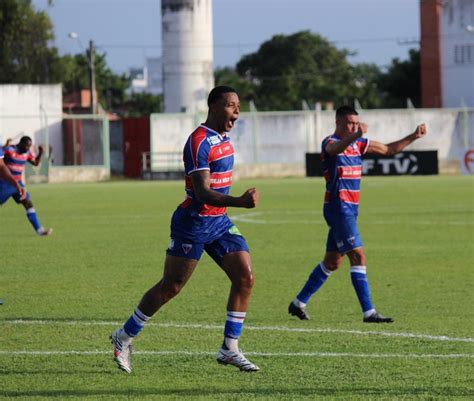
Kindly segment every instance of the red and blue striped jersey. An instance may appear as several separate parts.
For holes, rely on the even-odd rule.
[[[362,173],[362,156],[367,152],[369,145],[369,140],[363,137],[359,138],[353,142],[341,153],[331,157],[326,151],[326,147],[329,143],[341,140],[337,135],[334,134],[325,138],[322,143],[322,151],[321,155],[323,172],[326,182],[326,190],[324,198],[324,212],[349,215],[358,215],[360,184]]]
[[[199,216],[213,217],[225,215],[226,211],[226,207],[217,207],[201,203],[196,200],[190,175],[192,173],[199,170],[209,170],[211,182],[210,185],[211,189],[227,195],[229,193],[232,183],[232,172],[234,161],[234,150],[229,137],[221,134],[201,124],[189,137],[184,147],[183,154],[183,158],[185,169],[185,184],[186,198],[180,207],[192,210],[198,212]]]
[[[3,149],[4,157],[4,161],[16,181],[20,181],[23,173],[25,169],[26,161],[35,161],[35,157],[29,150],[25,153],[19,153],[16,146],[8,146]]]

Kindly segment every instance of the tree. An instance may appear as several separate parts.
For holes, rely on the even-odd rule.
[[[249,111],[249,102],[255,98],[256,94],[256,86],[251,82],[243,77],[239,75],[235,69],[230,67],[225,67],[216,69],[214,73],[215,79],[215,85],[223,85],[230,86],[236,90],[239,95],[241,103],[241,111]]]
[[[378,84],[377,84],[382,73],[379,67],[374,64],[361,63],[354,66],[353,69],[353,80],[351,80],[350,91],[354,98],[358,100],[363,108],[379,108],[383,106],[383,101]]]
[[[260,110],[275,110],[296,109],[300,108],[302,99],[312,104],[318,101],[331,101],[337,104],[355,96],[350,90],[355,84],[353,68],[347,59],[351,53],[345,49],[338,49],[322,36],[308,31],[303,31],[288,36],[284,35],[277,35],[262,44],[257,52],[245,56],[237,63],[237,72],[255,87],[255,103]]]
[[[119,75],[113,73],[107,65],[106,60],[106,54],[95,53],[94,61],[96,84],[96,89],[99,96],[99,101],[104,109],[113,110],[120,109],[126,100],[126,91],[130,85],[130,79],[125,74]],[[88,72],[89,54],[77,54],[73,56],[65,54],[61,59],[64,74],[60,80],[63,84],[63,89],[64,93],[71,93],[85,88],[89,89],[89,77]]]
[[[49,43],[54,37],[52,24],[46,12],[36,11],[33,7],[30,0],[1,0],[0,5],[0,83],[45,83],[56,82],[63,73],[63,69],[57,49],[53,47],[49,47]]]
[[[121,114],[133,117],[147,115],[154,113],[158,113],[163,112],[164,105],[163,96],[161,95],[156,95],[148,93],[132,93],[129,98],[125,103],[124,109],[122,110]]]
[[[384,106],[391,108],[405,108],[409,97],[415,107],[421,107],[421,91],[420,80],[421,82],[420,55],[419,50],[414,49],[410,49],[409,54],[409,60],[401,61],[397,58],[393,59],[391,64],[388,68],[387,72],[381,75],[378,81],[378,85],[382,93]]]

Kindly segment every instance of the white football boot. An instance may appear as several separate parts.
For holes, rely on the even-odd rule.
[[[132,346],[131,342],[125,345],[120,338],[120,333],[121,329],[116,329],[110,337],[112,345],[113,345],[114,359],[117,364],[118,368],[128,373],[132,372],[131,358],[132,350]]]
[[[237,352],[232,351],[223,345],[216,355],[216,359],[219,364],[230,365],[238,367],[242,371],[246,371],[250,372],[259,371],[260,369],[259,367],[247,359],[240,350]]]

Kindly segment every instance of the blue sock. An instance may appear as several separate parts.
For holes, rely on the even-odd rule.
[[[326,268],[322,261],[320,262],[312,272],[303,288],[297,296],[296,299],[303,304],[307,304],[312,295],[322,286],[332,272]]]
[[[37,233],[40,230],[41,226],[41,224],[40,224],[34,208],[30,208],[26,210],[27,216],[27,217],[30,222],[34,228]]]
[[[225,323],[224,334],[224,343],[228,349],[233,351],[238,352],[238,340],[241,334],[243,327],[243,323],[247,312],[227,311],[227,318]]]
[[[137,307],[134,312],[126,322],[123,327],[123,329],[128,336],[133,337],[137,336],[143,328],[145,324],[150,318],[142,313]]]
[[[370,290],[367,278],[366,271],[366,266],[351,266],[350,270],[351,274],[352,283],[356,292],[359,302],[364,313],[370,311],[374,309],[371,300]]]

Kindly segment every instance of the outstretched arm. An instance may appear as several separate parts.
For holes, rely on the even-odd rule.
[[[386,156],[391,156],[402,151],[409,145],[416,140],[423,137],[427,134],[427,128],[425,124],[422,124],[417,126],[416,130],[411,134],[397,141],[388,144],[384,144],[380,142],[372,140],[369,142],[368,153]]]
[[[259,198],[259,192],[254,188],[249,189],[246,191],[239,197],[235,197],[223,194],[210,188],[211,180],[209,170],[199,170],[191,173],[190,177],[193,185],[193,189],[199,202],[205,203],[217,207],[234,207],[253,208],[257,205]]]

